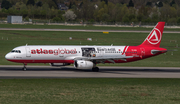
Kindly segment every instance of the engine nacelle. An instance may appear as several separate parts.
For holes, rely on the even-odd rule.
[[[74,63],[74,67],[76,67],[78,69],[92,69],[94,67],[94,63],[90,61],[80,60],[76,60]]]
[[[65,66],[70,65],[70,63],[50,63],[51,66]]]

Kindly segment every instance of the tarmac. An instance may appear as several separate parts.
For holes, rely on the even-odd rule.
[[[102,66],[100,66],[99,69],[100,69],[99,72],[92,72],[92,70],[78,70],[76,69],[72,66],[57,67],[47,66],[27,66],[27,70],[25,71],[21,70],[23,66],[9,65],[0,65],[0,77],[1,79],[23,78],[180,78],[180,67],[112,67],[106,66],[108,67]]]

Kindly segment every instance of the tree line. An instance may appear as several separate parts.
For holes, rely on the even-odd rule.
[[[136,0],[129,0],[125,2],[115,3],[116,0],[69,0],[69,2],[65,5],[69,8],[67,11],[63,11],[59,10],[58,5],[58,3],[63,3],[63,1],[59,0],[45,0],[41,1],[35,0],[20,0],[16,2],[15,1],[17,0],[2,0],[1,3],[0,18],[6,18],[8,14],[9,15],[21,15],[26,19],[28,20],[29,18],[34,19],[43,19],[57,21],[64,21],[93,22],[119,22],[130,23],[135,22],[154,23],[160,21],[165,21],[171,23],[180,23],[180,7],[176,1],[174,0],[170,0],[162,2],[156,1],[152,2],[148,1],[145,3],[141,5],[137,5],[135,1]]]

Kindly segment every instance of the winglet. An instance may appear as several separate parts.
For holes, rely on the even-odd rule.
[[[147,37],[144,41],[140,46],[146,46],[155,47],[159,47],[160,45],[160,43],[161,41],[164,28],[165,22],[158,22],[157,24]]]

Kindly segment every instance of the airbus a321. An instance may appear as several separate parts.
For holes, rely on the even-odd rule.
[[[26,65],[29,63],[50,63],[51,66],[64,66],[72,64],[74,64],[74,67],[78,69],[92,69],[92,71],[99,71],[99,69],[96,65],[99,63],[125,63],[144,59],[158,55],[167,52],[167,49],[159,47],[162,37],[165,22],[158,22],[157,24],[144,41],[141,45],[135,46],[85,46],[65,45],[30,45],[20,46],[15,48],[4,57],[9,61],[13,62],[22,63],[24,64],[23,70],[26,70]]]

